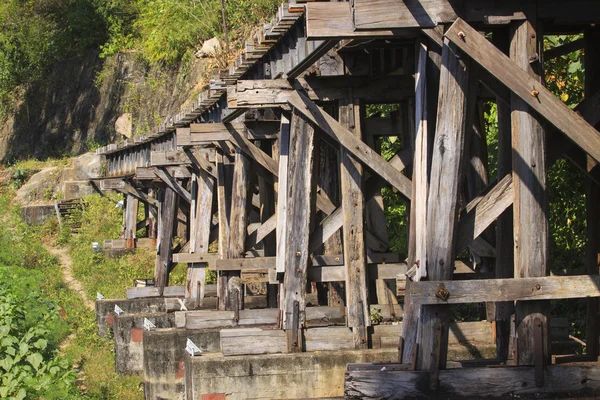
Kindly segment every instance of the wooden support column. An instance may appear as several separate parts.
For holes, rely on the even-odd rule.
[[[590,178],[586,176],[586,207],[587,229],[587,256],[586,260],[588,274],[594,275],[599,273],[600,259],[600,186]],[[600,29],[596,27],[590,27],[584,31],[585,47],[585,98],[590,98],[600,90],[600,50],[598,46],[600,38]],[[599,341],[600,329],[600,311],[599,298],[588,299],[586,327],[586,353],[591,356],[596,357],[600,354],[600,345]],[[595,115],[586,115],[586,120],[591,121]]]
[[[219,226],[218,241],[218,248],[219,258],[223,259],[227,258],[227,248],[229,240],[230,224],[229,225],[230,218],[231,202],[227,200],[231,198],[230,175],[226,169],[224,162],[224,157],[221,150],[217,150],[215,157],[217,172],[217,201]],[[228,272],[219,270],[217,278],[218,309],[222,311],[227,310],[227,288]]]
[[[250,184],[250,176],[251,160],[239,150],[236,150],[232,184],[231,207],[229,242],[227,249],[227,258],[232,259],[243,258],[245,255],[245,245],[247,234],[249,207],[251,203]],[[243,293],[241,289],[238,291],[239,297],[238,302],[240,309],[243,309]],[[238,272],[228,272],[228,284],[233,277],[241,275]],[[229,297],[228,304],[231,308],[233,299]]]
[[[425,43],[418,44],[415,83],[415,126],[413,142],[414,150],[413,175],[413,197],[410,210],[408,266],[416,268],[412,281],[420,281],[427,273],[426,263],[427,257],[427,205],[429,173],[429,162],[433,143],[431,139],[434,135],[436,111],[430,112],[430,103],[437,103],[437,91],[439,87],[439,74],[441,59],[439,53],[433,53]],[[421,308],[410,301],[410,296],[405,295],[404,313],[401,342],[399,346],[399,362],[409,364],[415,359],[417,350],[416,346]],[[408,293],[411,279],[407,278],[405,293]],[[431,86],[436,87],[434,92]]]
[[[258,177],[260,205],[260,222],[264,223],[275,214],[275,194],[274,187],[262,177]],[[269,233],[262,241],[265,257],[274,256],[276,255],[276,242],[274,233]],[[278,285],[268,284],[267,293],[267,300],[269,308],[277,308],[277,289]],[[269,141],[261,141],[258,145],[266,154],[271,155],[273,148],[273,144]]]
[[[156,248],[156,244],[158,225],[158,210],[156,207],[152,207],[148,206],[147,209],[147,221],[148,237],[152,242],[152,248]],[[157,195],[157,189],[148,189],[148,197],[151,198],[156,199]]]
[[[319,185],[322,195],[337,205],[340,204],[340,181],[339,174],[340,170],[339,165],[339,151],[331,146],[322,139],[319,150],[321,153],[319,159]],[[324,242],[320,253],[324,255],[336,255],[343,254],[343,249],[341,232],[338,230]],[[339,306],[344,304],[344,292],[343,283],[339,282],[328,282],[328,297],[327,302],[328,306]]]
[[[512,158],[514,189],[514,241],[515,278],[543,276],[547,275],[548,251],[548,230],[545,151],[545,135],[540,116],[536,113],[520,98],[512,92],[511,96],[512,142]],[[517,361],[519,365],[533,365],[535,359],[534,328],[535,320],[539,318],[543,326],[543,359],[549,361],[550,347],[548,332],[549,303],[545,302],[529,301],[531,302],[517,302],[516,315],[516,341]],[[541,32],[536,31],[534,15],[528,15],[529,21],[512,22],[512,39],[510,47],[510,57],[521,68],[527,71],[530,76],[540,79],[541,67],[539,62],[531,63],[532,57],[541,53],[540,45],[542,37]]]
[[[172,244],[177,207],[178,197],[174,190],[166,186],[163,192],[163,197],[160,205],[159,212],[158,245],[154,277],[156,286],[159,288],[159,293],[162,297],[164,287],[168,285],[169,271],[170,273],[172,262]]]
[[[436,131],[433,149],[431,172],[431,179],[428,197],[427,218],[427,277],[431,281],[451,280],[453,275],[455,254],[455,229],[458,215],[466,120],[466,98],[469,75],[466,57],[459,57],[457,48],[445,38],[442,50],[442,64],[440,80]],[[422,332],[419,348],[418,367],[422,370],[432,372],[431,387],[437,388],[437,372],[441,368],[445,368],[448,342],[448,306],[426,306],[421,310]]]
[[[126,241],[126,248],[130,249],[135,247],[135,243],[137,227],[137,217],[139,204],[139,200],[135,197],[128,194],[125,198],[125,218],[124,216],[125,224],[125,231],[124,238]]]
[[[496,243],[496,254],[501,256],[496,256],[495,273],[495,278],[514,278],[514,248],[513,225],[513,209],[511,205],[497,220]],[[511,115],[511,108],[498,96],[496,100],[498,121],[498,162],[497,177],[499,182],[505,176],[512,173]],[[496,314],[495,318],[496,330],[496,353],[499,360],[505,361],[512,357],[510,350],[512,318],[514,313],[514,302],[501,302],[496,304]],[[508,28],[494,32],[493,42],[505,55],[509,53],[510,42]]]
[[[197,174],[192,174],[191,187],[191,191],[192,199],[190,211],[190,253],[207,253],[210,242],[210,234],[212,218],[212,213],[214,181],[204,170],[199,170]],[[195,299],[200,305],[204,296],[204,290],[206,282],[206,263],[192,263],[188,265],[185,293],[185,298]]]
[[[341,148],[341,170],[340,174],[342,198],[344,261],[346,268],[346,303],[348,311],[347,322],[352,329],[356,348],[368,348],[368,334],[367,327],[371,325],[370,321],[366,263],[365,235],[364,231],[365,223],[364,215],[365,203],[363,188],[363,168],[359,160],[345,149]],[[360,139],[362,135],[361,126],[361,106],[353,100],[350,92],[349,99],[339,101],[339,123]]]
[[[280,197],[280,201],[287,201],[285,242],[283,246],[283,253],[279,252],[281,248],[278,243],[278,257],[282,257],[285,261],[284,289],[282,305],[283,323],[283,328],[287,333],[288,352],[297,352],[302,351],[301,330],[305,322],[305,297],[309,256],[309,240],[311,217],[316,208],[312,200],[313,159],[315,128],[294,109],[292,116],[286,174],[288,178],[287,195],[284,200]],[[279,186],[280,196],[283,187]]]

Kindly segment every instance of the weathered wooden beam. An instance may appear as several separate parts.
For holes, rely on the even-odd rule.
[[[528,105],[529,101],[521,98],[515,93],[511,95],[512,145],[512,163],[514,186],[514,242],[515,278],[545,276],[548,271],[549,249],[549,230],[547,212],[548,194],[546,188],[546,140],[544,128],[536,109]],[[543,338],[541,346],[544,364],[550,362],[550,345],[548,339],[549,304],[539,303],[516,303],[516,333],[517,361],[518,365],[533,365],[536,361],[534,330],[538,320],[542,321]],[[544,84],[540,82],[543,69],[539,63],[532,65],[530,61],[531,54],[539,53],[543,47],[542,33],[537,31],[536,21],[534,19],[511,24],[512,38],[510,46],[510,55],[513,67],[510,73],[522,75],[521,80],[526,79],[531,83],[536,82],[537,87]],[[550,97],[541,100],[546,111],[552,106],[552,98],[568,111],[569,115],[579,116],[569,109],[551,93],[547,92]],[[594,133],[600,141],[600,136],[594,128]],[[502,60],[508,60],[501,52]]]
[[[154,277],[156,286],[159,288],[159,294],[162,295],[165,286],[168,286],[169,273],[172,263],[172,243],[174,230],[174,226],[177,210],[177,204],[178,196],[174,190],[167,186],[163,192],[163,196],[159,210],[159,216],[160,222],[159,226],[157,252]]]
[[[446,33],[446,37],[505,85],[527,105],[538,113],[566,135],[596,160],[600,161],[600,135],[597,130],[588,123],[580,116],[568,107],[542,84],[539,80],[531,76],[517,64],[506,56],[485,38],[463,20],[458,19]]]
[[[586,194],[586,233],[587,237],[586,266],[587,273],[594,275],[599,274],[600,248],[600,183],[594,181],[590,178],[586,178],[585,186]],[[600,69],[600,51],[597,44],[600,39],[600,29],[595,26],[586,28],[584,32],[585,54],[585,85],[584,92],[587,98],[592,93],[600,94],[600,80],[598,76]],[[600,353],[600,323],[598,316],[600,309],[599,299],[588,299],[587,305],[586,328],[586,354],[596,358]],[[584,113],[585,118],[594,126],[598,126],[597,115],[593,111]],[[599,171],[598,165],[590,165],[586,170],[591,172],[592,170]],[[593,162],[590,156],[584,156],[581,161]]]
[[[183,199],[189,203],[191,203],[191,194],[178,182],[177,182],[176,178],[171,175],[165,168],[155,168],[155,173],[158,178],[162,180],[165,184],[179,195]]]
[[[285,260],[284,291],[281,305],[283,317],[283,329],[288,331],[289,346],[288,350],[292,352],[302,350],[298,346],[298,329],[304,325],[306,304],[305,295],[307,278],[309,234],[311,230],[311,214],[315,211],[312,207],[311,194],[312,187],[315,127],[296,110],[293,110],[291,123],[287,175],[288,173],[287,197],[284,201],[288,202],[286,213],[287,225],[286,229],[285,244],[286,253],[282,254]]]
[[[414,37],[418,35],[418,31],[409,29],[390,29],[354,30],[351,8],[346,3],[330,2],[312,2],[305,5],[305,13],[307,33],[308,40],[327,39],[361,39],[395,37]]]
[[[466,398],[504,398],[510,396],[536,396],[541,394],[554,395],[567,395],[571,396],[596,394],[600,393],[600,370],[594,365],[570,365],[554,365],[544,368],[544,387],[536,386],[536,376],[534,368],[526,367],[464,368],[442,370],[439,375],[439,384],[437,390],[431,390],[428,385],[429,373],[424,371],[381,371],[382,365],[378,370],[346,372],[345,399],[378,399],[382,398],[399,399],[449,397]],[[486,384],[465,384],[465,382],[481,382]]]
[[[433,305],[460,304],[497,301],[520,301],[566,299],[594,297],[600,297],[600,275],[579,275],[577,276],[557,276],[504,279],[493,279],[450,281],[428,281],[414,282],[410,289],[410,296],[422,305]],[[440,288],[445,289],[449,294],[445,300],[439,297]]]
[[[352,328],[355,348],[366,348],[368,341],[367,327],[371,325],[368,304],[366,260],[365,225],[364,215],[365,201],[363,191],[363,183],[362,167],[359,160],[342,147],[340,176],[342,197],[343,242],[346,271],[345,289],[348,312],[348,326]],[[359,100],[351,98],[339,102],[339,113],[340,125],[350,132],[354,131],[353,136],[362,143],[362,115]],[[347,93],[352,94],[351,90]]]
[[[288,229],[288,195],[291,183],[288,178],[289,160],[290,140],[290,121],[289,116],[286,112],[282,113],[279,145],[278,186],[277,211],[276,212],[277,218],[276,225],[278,228],[276,232],[276,251],[277,257],[276,271],[279,275],[286,272],[286,258],[285,254],[289,251],[286,240]]]
[[[309,253],[313,253],[317,250],[333,235],[343,226],[343,219],[342,208],[338,207],[335,211],[322,220],[312,233],[310,238],[309,249]]]
[[[198,175],[194,174],[192,177],[192,200],[190,208],[190,253],[198,253],[202,254],[207,253],[210,242],[210,234],[212,218],[212,212],[214,185],[214,179],[201,170]],[[193,263],[188,265],[185,297],[195,299],[200,303],[204,297],[204,291],[206,283],[206,263]]]
[[[186,154],[185,152],[176,150],[174,151],[154,151],[150,152],[150,163],[152,167],[167,166],[171,166],[190,165],[192,162]],[[214,148],[197,148],[193,150],[193,154],[197,157],[203,158],[209,162],[214,162],[215,152]]]
[[[465,209],[458,224],[458,229],[456,243],[456,250],[460,251],[469,245],[477,238],[509,207],[513,204],[513,179],[511,174],[507,175],[483,196],[477,197],[470,202]]]
[[[216,156],[217,178],[217,206],[219,222],[218,245],[218,257],[222,259],[227,257],[227,245],[229,241],[230,229],[229,220],[230,222],[231,210],[231,181],[224,164],[224,157],[221,151],[217,151]],[[227,305],[227,273],[218,273],[217,279],[218,295],[218,309],[222,311],[226,309]]]
[[[466,97],[469,78],[469,72],[466,60],[457,58],[457,48],[446,39],[442,49],[442,67],[441,71],[436,132],[434,140],[433,153],[427,211],[427,275],[429,280],[445,280],[452,279],[454,261],[455,227],[457,223],[464,144],[466,121]],[[445,309],[430,307],[422,310],[421,316],[423,335],[419,350],[418,365],[422,370],[432,371],[432,386],[436,385],[436,373],[441,365],[445,366],[446,360],[448,328]]]
[[[496,252],[504,256],[496,258],[495,271],[495,278],[512,278],[514,274],[514,248],[513,225],[513,211],[511,206],[498,217],[496,225]],[[512,173],[511,114],[510,95],[506,96],[509,102],[501,101],[501,95],[497,95],[498,135],[498,178]],[[510,336],[513,323],[514,302],[496,303],[496,351],[498,360],[507,360],[511,354],[510,344],[511,340]],[[493,44],[508,55],[510,43],[508,27],[493,33]]]
[[[137,198],[132,195],[127,195],[125,199],[124,216],[124,238],[126,241],[126,248],[134,248],[137,228],[137,222],[138,208],[139,202]]]
[[[155,171],[155,167],[137,167],[135,175],[131,178],[135,178],[137,180],[151,180],[160,179]],[[184,179],[191,178],[191,173],[187,167],[175,167],[171,166],[169,167],[165,167],[166,171],[175,179]]]

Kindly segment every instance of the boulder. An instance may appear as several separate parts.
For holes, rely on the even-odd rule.
[[[216,57],[221,50],[222,52],[222,47],[221,42],[218,38],[214,37],[204,42],[200,50],[196,52],[195,56],[199,58],[212,57]]]

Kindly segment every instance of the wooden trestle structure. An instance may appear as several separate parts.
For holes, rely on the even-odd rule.
[[[227,71],[222,71],[191,106],[152,134],[97,150],[106,157],[107,172],[101,188],[118,190],[126,195],[124,239],[133,247],[138,201],[146,203],[151,236],[158,239],[155,282],[162,294],[174,262],[189,263],[186,297],[202,299],[207,265],[218,272],[218,310],[243,310],[243,299],[229,291],[235,281],[268,283],[268,306],[280,309],[279,325],[287,334],[287,352],[302,352],[303,331],[307,328],[307,290],[319,292],[319,305],[345,305],[343,315],[358,350],[369,347],[370,304],[391,305],[390,316],[398,309],[396,295],[404,296],[404,313],[398,363],[386,367],[353,365],[347,373],[346,396],[396,398],[439,393],[476,396],[600,389],[595,363],[567,367],[551,365],[548,300],[589,297],[587,355],[598,358],[599,236],[599,187],[600,135],[594,126],[599,122],[600,56],[600,3],[592,0],[483,1],[479,0],[355,0],[347,2],[311,2],[280,7],[278,17],[247,44],[245,54]],[[547,167],[564,155],[586,173],[589,243],[587,276],[548,277]],[[488,320],[494,321],[498,359],[505,367],[446,370],[450,306],[485,301]],[[573,112],[543,86],[543,60],[574,50],[585,47],[585,101]],[[410,211],[408,255],[391,254],[381,190],[389,186],[404,199]],[[486,134],[482,121],[484,100],[498,104],[498,177],[488,176]],[[542,46],[544,34],[584,33],[584,40],[545,53]],[[381,156],[381,137],[398,136],[403,149],[388,161]],[[398,104],[398,110],[389,117],[365,117],[369,104]],[[186,222],[188,243],[172,252],[177,220]],[[456,263],[456,255],[467,247],[474,260],[492,272],[482,273],[473,264]],[[467,376],[482,384],[463,385]],[[216,253],[208,250],[212,242],[219,244]]]

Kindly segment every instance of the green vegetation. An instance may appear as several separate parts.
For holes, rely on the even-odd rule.
[[[169,66],[192,57],[194,50],[201,42],[214,36],[223,37],[219,0],[5,0],[0,3],[0,121],[12,112],[30,86],[42,78],[53,63],[67,56],[80,54],[87,50],[98,49],[106,56],[129,50],[137,51],[146,63]],[[225,3],[232,43],[240,43],[256,24],[272,16],[281,0],[230,0]]]

